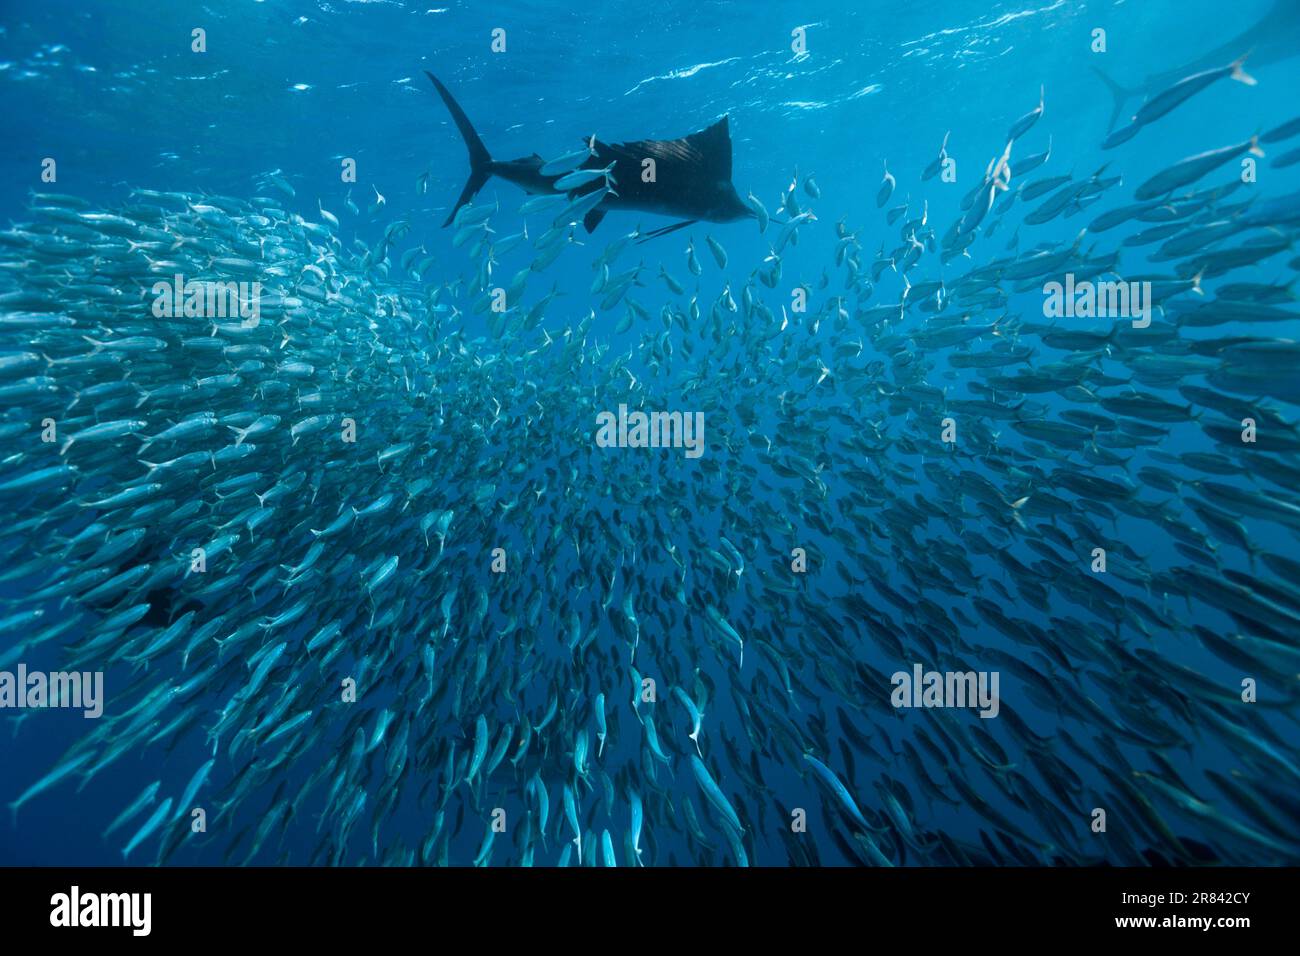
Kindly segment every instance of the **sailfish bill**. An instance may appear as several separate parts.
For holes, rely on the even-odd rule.
[[[609,145],[592,136],[585,139],[591,154],[573,171],[551,176],[542,172],[546,162],[538,154],[507,161],[493,160],[467,116],[448,89],[432,73],[424,71],[445,104],[467,147],[470,165],[470,176],[443,226],[451,225],[460,209],[471,201],[493,175],[509,181],[531,194],[566,194],[574,200],[610,186],[608,192],[582,219],[588,232],[593,232],[608,211],[633,210],[675,217],[685,221],[653,231],[660,236],[698,221],[729,222],[756,217],[754,212],[739,196],[732,183],[732,146],[727,115],[703,130],[674,140],[644,140]],[[558,184],[563,180],[585,179],[582,169],[602,173],[568,190]],[[653,167],[653,176],[642,175]]]

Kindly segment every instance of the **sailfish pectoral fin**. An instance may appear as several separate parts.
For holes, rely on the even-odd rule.
[[[695,224],[698,220],[693,219],[683,221],[653,230],[644,234],[636,240],[636,244],[641,244],[651,239],[666,235]]]

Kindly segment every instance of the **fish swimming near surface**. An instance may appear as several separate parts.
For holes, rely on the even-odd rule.
[[[565,249],[578,221],[640,195],[647,208],[694,216],[732,187],[695,138],[613,148],[591,138],[564,156],[495,165],[447,95],[472,153],[451,251],[429,251],[401,191],[316,196],[278,171],[255,177],[250,197],[135,187],[109,202],[35,190],[0,242],[0,712],[0,741],[67,719],[68,745],[0,773],[0,864],[16,824],[53,831],[73,805],[105,839],[101,859],[134,863],[465,865],[1294,865],[1299,858],[1300,712],[1300,344],[1295,336],[1300,194],[1287,179],[1246,184],[1232,167],[1251,150],[1299,135],[1289,99],[1250,118],[1269,133],[1222,132],[1193,149],[1134,157],[1131,146],[1089,175],[1094,156],[1051,157],[1067,145],[1036,81],[1007,116],[952,134],[991,157],[959,210],[899,155],[880,206],[873,172],[852,207],[812,210],[796,172],[781,196],[748,197],[764,247],[694,235],[672,262],[619,261],[640,232],[619,236],[541,289],[527,287]],[[104,675],[102,720],[58,705],[45,666]],[[536,188],[517,209],[468,201],[500,169]],[[1162,118],[1217,76],[1167,86],[1142,116]],[[638,157],[654,155],[661,185],[680,177],[699,187],[644,193]],[[256,315],[244,314],[236,282],[203,282],[252,275],[261,283]],[[627,440],[605,445],[598,429],[615,407]],[[826,204],[854,189],[823,171]],[[668,453],[695,435],[704,458]]]
[[[1269,11],[1252,26],[1197,58],[1179,67],[1148,76],[1140,84],[1125,86],[1097,67],[1092,68],[1106,85],[1113,99],[1107,130],[1112,131],[1123,114],[1126,104],[1133,99],[1154,97],[1191,75],[1211,71],[1248,53],[1253,69],[1285,61],[1300,54],[1300,5],[1291,0],[1276,0]]]
[[[700,221],[727,222],[756,218],[756,213],[738,194],[732,182],[732,146],[727,115],[705,129],[678,139],[635,141],[610,145],[590,137],[589,154],[577,169],[605,173],[574,183],[575,171],[551,174],[553,166],[537,154],[513,160],[494,161],[468,118],[448,89],[431,73],[425,72],[446,106],[466,144],[471,167],[469,177],[443,227],[453,224],[459,211],[471,201],[493,175],[513,183],[531,194],[568,194],[574,198],[592,195],[609,183],[610,191],[582,217],[587,232],[593,232],[610,210],[634,210],[679,217],[685,221],[643,235],[662,235]],[[643,176],[647,160],[654,161],[654,177]]]

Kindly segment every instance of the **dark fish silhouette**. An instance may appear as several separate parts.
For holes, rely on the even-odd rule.
[[[591,153],[577,169],[602,170],[612,166],[610,177],[613,187],[609,195],[583,217],[587,231],[592,233],[609,210],[636,210],[685,218],[682,222],[642,235],[662,235],[698,221],[729,222],[756,216],[739,196],[732,183],[732,150],[727,115],[705,129],[676,140],[644,140],[609,145],[591,137]],[[531,194],[566,193],[576,198],[605,187],[601,177],[568,191],[555,185],[564,175],[543,175],[544,159],[537,154],[509,161],[493,160],[466,115],[447,88],[431,73],[425,72],[447,107],[466,144],[471,166],[469,178],[444,226],[451,224],[460,208],[469,203],[492,175],[508,180]],[[647,183],[643,177],[644,160],[654,159],[654,181]]]

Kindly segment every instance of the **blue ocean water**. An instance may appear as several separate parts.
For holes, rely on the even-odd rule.
[[[495,344],[465,289],[481,263],[442,226],[469,171],[462,139],[423,75],[432,71],[451,89],[496,159],[563,155],[594,133],[604,142],[677,138],[729,117],[734,185],[777,215],[788,185],[815,216],[780,253],[783,279],[772,289],[752,280],[774,251],[781,224],[703,223],[625,250],[611,273],[646,264],[633,296],[653,318],[696,294],[705,314],[726,285],[736,300],[747,285],[775,316],[792,312],[790,289],[806,283],[815,313],[842,296],[849,327],[838,329],[833,305],[806,346],[763,343],[743,315],[726,360],[710,361],[704,333],[664,379],[676,407],[691,407],[693,389],[736,396],[730,417],[709,415],[703,460],[653,450],[619,474],[656,491],[612,489],[565,450],[502,439],[449,486],[435,463],[403,478],[429,477],[447,502],[472,494],[463,475],[499,485],[503,501],[517,484],[497,472],[517,459],[564,500],[546,519],[620,539],[627,562],[612,601],[570,576],[583,560],[506,522],[477,529],[482,553],[503,542],[542,601],[535,680],[487,713],[493,728],[562,711],[537,774],[549,790],[550,822],[530,859],[555,864],[570,834],[560,796],[566,784],[579,794],[584,835],[608,830],[623,866],[631,786],[647,804],[642,860],[656,865],[734,864],[725,824],[709,809],[698,842],[681,810],[687,797],[701,816],[709,802],[692,771],[688,721],[669,688],[712,686],[701,737],[705,762],[743,818],[749,863],[853,865],[866,853],[840,801],[781,740],[797,740],[842,781],[890,863],[1133,863],[1132,846],[1152,862],[1296,862],[1297,842],[1275,833],[1296,823],[1295,799],[1263,795],[1256,816],[1208,777],[1292,780],[1297,757],[1294,669],[1249,670],[1214,656],[1190,630],[1197,623],[1227,637],[1244,629],[1224,608],[1132,581],[1115,585],[1129,613],[1122,628],[1078,609],[1048,577],[1035,607],[1000,556],[971,547],[995,522],[971,500],[963,510],[926,464],[1013,487],[1002,464],[943,448],[937,418],[915,426],[937,437],[933,448],[908,448],[905,469],[879,448],[881,431],[902,442],[932,404],[862,382],[898,383],[900,366],[858,311],[899,302],[907,283],[957,280],[974,268],[1045,246],[1099,256],[1120,248],[1124,273],[1173,275],[1171,264],[1144,259],[1158,245],[1121,245],[1150,222],[1079,235],[1099,212],[1133,202],[1133,189],[1182,158],[1243,141],[1294,118],[1300,74],[1300,15],[1285,2],[799,3],[608,2],[592,8],[548,3],[254,2],[69,4],[10,0],[0,15],[1,220],[27,222],[30,191],[73,194],[109,210],[139,188],[248,199],[273,169],[294,188],[283,208],[315,222],[332,210],[344,243],[375,247],[392,221],[409,221],[391,257],[421,246],[426,288],[449,287],[464,335],[491,350],[528,348],[521,338]],[[234,812],[170,853],[169,864],[400,861],[430,834],[451,739],[453,764],[475,740],[475,714],[409,713],[410,754],[397,803],[381,815],[384,764],[363,778],[370,797],[344,854],[319,850],[331,824],[318,789],[298,807],[291,798],[330,753],[346,751],[352,713],[319,706],[320,737],[268,777]],[[154,779],[173,800],[213,751],[204,734],[233,690],[228,681],[191,701],[195,729],[147,748],[132,747],[79,790],[65,780],[0,826],[0,863],[113,865],[147,813],[105,841],[102,830]],[[1051,158],[1027,178],[1123,176],[1096,204],[1037,226],[1020,222],[1033,203],[1021,201],[964,256],[944,261],[938,244],[1005,147],[1007,129],[1040,102],[1045,108],[1009,160],[1048,149]],[[1054,784],[1007,721],[957,714],[961,730],[915,742],[912,713],[883,706],[894,671],[936,667],[934,612],[954,621],[959,642],[940,657],[1002,672],[1002,702],[1076,778]],[[656,381],[641,326],[617,332],[623,310],[601,311],[591,264],[619,236],[672,223],[650,213],[615,211],[528,283],[528,304],[555,290],[544,325],[553,336],[595,310],[592,360]],[[748,582],[713,598],[747,637],[743,667],[725,643],[700,643],[705,614],[674,602],[666,537],[684,556],[735,538],[746,524],[745,577],[788,567],[792,547],[816,555],[803,601],[756,600]],[[1254,86],[1220,79],[1115,150],[1103,150],[1114,102],[1100,71],[1126,87],[1186,66],[1262,21]],[[10,802],[46,773],[88,728],[78,714],[52,711],[0,722],[0,796]],[[445,802],[448,862],[471,864],[496,806],[513,822],[527,816],[526,774],[507,763],[478,789],[460,783]],[[1214,533],[1216,569],[1260,576],[1287,623],[1299,584],[1256,555],[1294,555],[1295,524],[1223,505],[1244,524],[1251,552]],[[1230,482],[1294,507],[1295,491],[1241,473],[1219,478],[1137,452],[1120,467],[1078,461],[1087,473],[1136,483],[1145,502],[1180,502],[1198,480]],[[887,210],[907,202],[906,221],[924,213],[936,236],[913,270],[883,269],[869,298],[845,282],[839,225],[857,240],[863,270],[901,245]],[[657,679],[656,723],[669,760],[647,757],[615,608],[631,593],[642,613],[640,675]],[[1169,673],[1134,671],[1139,651],[1192,672],[1231,701],[1245,676],[1260,679],[1262,701],[1243,723],[1272,757],[1223,732],[1221,708]],[[1082,518],[1153,572],[1189,564],[1152,521],[1086,512]],[[854,450],[855,460],[812,452],[831,494],[825,501],[756,454],[752,436]],[[1030,652],[971,609],[977,597],[1051,635],[1053,617],[1077,617],[1096,642]],[[575,783],[570,754],[596,692],[616,714],[599,766],[609,783]],[[1041,286],[1009,282],[1005,306],[947,305],[974,323],[1046,323]],[[1222,203],[1283,198],[1298,189],[1296,167],[1271,165],[1294,141],[1267,146],[1255,181]],[[1295,279],[1293,248],[1205,281],[1287,284]],[[517,187],[493,178],[475,202],[501,205],[490,226],[500,237],[524,228]],[[576,667],[560,644],[568,607],[594,611],[594,651]],[[256,753],[220,754],[199,803],[225,801]],[[405,673],[392,664],[353,707],[402,712]],[[938,361],[924,382],[951,398],[976,399],[980,375]],[[1155,448],[1165,455],[1220,451],[1195,424],[1179,424]],[[135,669],[118,661],[108,673],[109,699],[119,690],[178,668],[172,657]],[[403,592],[421,629],[440,621],[440,594],[413,580]],[[502,376],[491,394],[516,415],[526,394],[564,384]],[[1295,340],[1300,320],[1189,331]],[[1015,463],[1026,474],[1071,457],[1042,440]],[[992,647],[1042,673],[1042,688],[979,657]],[[527,855],[513,826],[494,845],[491,862],[516,865]],[[895,638],[876,641],[847,596],[882,614]],[[920,179],[946,140],[957,180]],[[1178,491],[1150,488],[1137,474],[1148,463],[1175,473]],[[492,599],[481,641],[523,612]],[[1080,406],[1056,389],[1027,396],[1057,412]],[[24,579],[4,583],[7,614],[38,584]],[[526,244],[501,258],[507,278],[537,254]],[[1179,193],[1238,179],[1235,161]],[[853,465],[876,474],[879,483],[854,501]],[[857,675],[818,650],[829,641],[863,666]],[[988,419],[983,427],[1022,449],[1009,420]],[[1010,524],[1022,568],[1041,557]],[[462,558],[468,580],[490,582],[476,553]],[[1037,349],[1025,371],[1064,357],[1024,336]],[[27,666],[59,667],[58,649],[44,645]],[[931,527],[911,539],[906,524],[931,505]],[[949,799],[934,800],[904,742]],[[270,819],[273,833],[251,857],[249,834]],[[1095,807],[1125,839],[1091,832]],[[661,264],[688,288],[677,297],[657,278]],[[769,526],[772,513],[800,523],[791,539]],[[445,646],[440,657],[472,672],[473,657]],[[883,209],[875,201],[886,168],[897,183]],[[897,333],[919,330],[927,312],[909,309]],[[38,503],[14,499],[14,521],[38,515]],[[403,653],[418,658],[419,628],[401,636]],[[725,246],[729,266],[717,269],[706,236]],[[807,833],[790,831],[792,809],[807,808]],[[833,361],[842,346],[865,349],[862,362]],[[1168,793],[1185,790],[1205,801],[1189,811]],[[306,545],[286,542],[283,565],[300,561]],[[686,266],[688,240],[704,270],[698,282]],[[340,181],[341,159],[356,160],[356,184]],[[45,158],[57,159],[57,183],[39,180]],[[1295,424],[1295,405],[1273,398],[1282,420]],[[1184,406],[1174,388],[1137,386]],[[192,29],[206,31],[206,52],[191,51]],[[6,566],[27,560],[10,536]],[[362,642],[361,623],[346,621],[344,636]],[[820,392],[817,357],[834,376]],[[1273,234],[1295,236],[1295,212]],[[1107,373],[1132,372],[1112,353]],[[156,836],[131,860],[149,862]],[[1159,726],[1173,739],[1147,747]],[[961,560],[933,561],[944,545]]]

